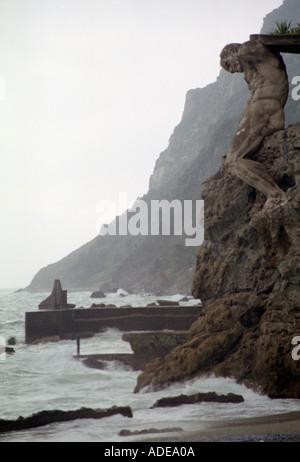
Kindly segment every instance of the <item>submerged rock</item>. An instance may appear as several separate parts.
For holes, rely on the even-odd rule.
[[[172,427],[168,428],[164,428],[160,429],[158,428],[154,428],[139,430],[134,430],[132,431],[127,429],[123,429],[118,432],[119,436],[132,436],[150,434],[156,434],[176,432],[180,432],[184,430],[183,429],[179,427]]]
[[[300,398],[300,366],[292,357],[292,339],[300,333],[300,157],[299,153],[300,135],[300,123],[269,136],[252,158],[263,163],[274,180],[286,192],[288,203],[271,214],[257,219],[265,201],[265,196],[232,175],[223,167],[202,185],[202,197],[205,201],[205,243],[198,251],[192,290],[193,296],[202,300],[203,308],[198,319],[190,328],[191,340],[173,350],[166,358],[150,363],[139,377],[135,392],[150,384],[157,389],[176,381],[184,380],[205,373],[212,373],[218,376],[231,377],[272,397]]]

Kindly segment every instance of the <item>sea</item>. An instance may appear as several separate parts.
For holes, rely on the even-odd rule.
[[[17,292],[13,289],[2,289],[0,293],[0,338],[6,342],[13,336],[16,341],[13,354],[0,355],[0,419],[16,419],[20,416],[27,417],[42,410],[74,410],[84,407],[96,409],[105,409],[115,406],[131,406],[133,418],[118,415],[98,420],[89,419],[58,423],[53,423],[43,427],[21,431],[0,434],[0,442],[120,442],[137,441],[137,437],[119,435],[122,430],[137,431],[155,429],[172,438],[172,433],[163,433],[168,429],[180,428],[185,431],[204,430],[213,422],[225,423],[234,419],[279,414],[300,410],[300,400],[285,399],[273,400],[237,383],[233,379],[204,376],[172,385],[160,391],[154,391],[149,388],[134,394],[136,382],[140,372],[135,371],[119,362],[107,362],[104,369],[99,370],[86,367],[81,360],[76,359],[76,341],[67,340],[29,345],[25,343],[25,312],[38,310],[38,304],[47,297],[50,293],[37,293]],[[151,408],[158,399],[168,396],[186,395],[213,391],[219,394],[235,393],[244,396],[244,402],[239,404],[202,403],[171,408]],[[92,337],[81,340],[81,354],[104,353],[132,353],[129,343],[122,341],[122,332],[115,329],[109,329]],[[135,307],[142,306],[155,301],[157,297],[149,295],[129,295],[121,298],[120,292],[108,294],[105,303],[114,304],[118,307],[129,304]],[[89,308],[95,300],[90,298],[91,292],[68,292],[68,303],[73,303],[78,307]],[[182,293],[163,298],[176,301],[182,298]],[[195,304],[195,299],[181,304]]]

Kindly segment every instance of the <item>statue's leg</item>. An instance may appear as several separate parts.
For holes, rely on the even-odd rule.
[[[244,112],[243,117],[234,136],[225,162],[228,166],[232,174],[264,194],[267,199],[284,199],[286,196],[267,172],[263,164],[247,158],[258,149],[266,136],[271,134],[278,130],[284,126],[284,117],[282,109],[277,101],[269,100],[259,100],[253,101],[251,98],[247,103]]]
[[[230,167],[231,172],[237,177],[246,183],[252,186],[256,189],[261,192],[265,195],[267,199],[276,199],[274,198],[282,199],[286,197],[284,192],[279,187],[267,172],[264,166],[260,163],[249,159],[239,158],[233,163]]]

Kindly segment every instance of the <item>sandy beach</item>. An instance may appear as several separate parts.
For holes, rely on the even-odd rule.
[[[193,423],[193,428],[184,424],[177,421],[176,426],[182,428],[182,432],[166,433],[167,434],[160,433],[156,435],[150,434],[132,438],[131,436],[130,441],[159,442],[255,442],[300,442],[300,411],[283,414],[266,416],[253,418],[230,420],[225,423],[213,422],[208,423],[204,428],[202,424]],[[173,422],[170,426],[175,426]]]

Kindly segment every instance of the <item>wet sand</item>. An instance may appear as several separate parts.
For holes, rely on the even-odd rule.
[[[187,425],[178,421],[175,426],[181,427],[183,431],[166,434],[161,433],[156,435],[151,434],[138,437],[130,441],[159,442],[241,442],[247,441],[252,442],[258,442],[262,441],[271,442],[300,442],[300,412],[292,412],[290,413],[251,418],[230,420],[225,423],[215,422],[210,422],[204,427],[202,423],[195,423]]]

